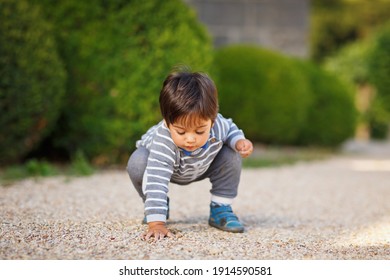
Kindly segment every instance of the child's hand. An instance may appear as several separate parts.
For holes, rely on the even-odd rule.
[[[170,237],[174,237],[174,234],[169,231],[170,230],[166,228],[165,223],[166,222],[161,222],[158,221],[154,222],[149,222],[148,225],[148,231],[142,235],[144,240],[148,240],[152,237],[154,236],[155,241],[163,239],[165,236]]]
[[[238,151],[242,158],[245,158],[249,156],[253,151],[253,145],[251,141],[247,139],[241,139],[237,141],[235,146],[237,151]]]

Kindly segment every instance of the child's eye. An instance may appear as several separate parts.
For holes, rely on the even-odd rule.
[[[184,133],[186,132],[183,132],[179,131],[181,132],[177,131],[177,134],[182,135],[186,134]]]
[[[205,133],[205,131],[197,131],[196,134],[201,135]]]

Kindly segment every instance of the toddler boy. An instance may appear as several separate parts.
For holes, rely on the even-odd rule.
[[[174,236],[166,226],[166,221],[169,216],[169,199],[167,195],[169,188],[169,182],[184,185],[207,178],[211,181],[211,196],[209,225],[228,232],[244,232],[244,227],[232,210],[231,205],[237,194],[241,171],[241,157],[247,157],[253,152],[253,146],[251,141],[247,140],[241,130],[229,119],[224,118],[218,111],[218,103],[217,90],[212,80],[202,72],[172,72],[164,81],[159,100],[163,120],[148,130],[136,144],[137,148],[129,159],[127,168],[131,181],[145,204],[145,216],[144,220],[148,225],[148,229],[144,236],[146,240],[153,237],[157,240]]]

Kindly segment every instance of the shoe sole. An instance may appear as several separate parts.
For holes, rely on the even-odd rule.
[[[235,233],[242,233],[244,232],[244,228],[243,227],[237,228],[228,228],[209,221],[209,225],[223,231]]]

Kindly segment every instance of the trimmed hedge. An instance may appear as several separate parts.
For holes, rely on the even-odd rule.
[[[374,86],[376,87],[378,95],[382,98],[388,111],[390,111],[390,51],[390,24],[389,24],[380,31],[376,37],[373,49],[371,55],[369,59],[369,67],[370,79]]]
[[[211,39],[205,28],[198,21],[194,12],[180,0],[164,1],[121,0],[117,1],[96,0],[85,2],[77,0],[36,0],[44,9],[48,18],[55,24],[62,55],[67,64],[69,79],[67,90],[67,105],[62,116],[60,124],[50,140],[57,148],[65,148],[71,155],[81,149],[87,157],[97,163],[105,163],[127,160],[130,150],[135,148],[135,142],[148,127],[161,119],[158,104],[158,97],[162,82],[173,66],[180,64],[187,64],[194,70],[208,70],[212,62],[212,44]]]
[[[279,144],[292,144],[326,146],[337,146],[354,134],[357,115],[351,90],[335,76],[306,61],[294,59],[254,46],[237,45],[220,48],[216,53],[217,85],[219,91],[221,112],[225,115],[232,117],[237,124],[243,129],[247,137],[256,142]]]
[[[354,94],[352,88],[337,77],[329,72],[322,69],[316,65],[305,61],[297,61],[297,65],[305,74],[308,80],[313,98],[313,102],[309,109],[306,121],[298,137],[297,141],[299,144],[323,146],[337,146],[354,135],[358,116],[355,104]]]
[[[375,41],[373,49],[369,58],[369,68],[370,80],[376,89],[378,95],[375,101],[374,107],[370,112],[370,120],[373,135],[379,138],[386,138],[389,131],[390,117],[390,64],[390,23],[389,23],[382,28],[374,38]],[[379,114],[376,117],[375,114]]]
[[[24,0],[0,0],[0,112],[0,125],[1,129],[0,138],[0,164],[7,164],[19,161],[41,141],[43,137],[50,132],[57,119],[62,103],[64,93],[66,78],[64,67],[58,55],[55,42],[50,25],[42,18],[42,14],[37,7]]]
[[[238,126],[242,128],[248,138],[254,141],[277,144],[288,144],[294,142],[306,121],[308,111],[312,98],[305,77],[290,60],[280,54],[254,46],[237,45],[220,48],[216,54],[217,77],[216,82],[219,92],[220,109],[223,114],[234,119]]]

